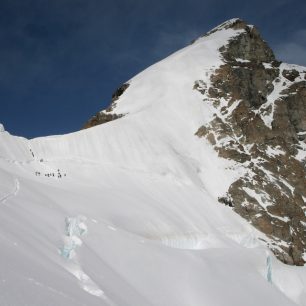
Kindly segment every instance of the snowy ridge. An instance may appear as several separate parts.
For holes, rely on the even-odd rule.
[[[1,278],[0,283],[1,302],[5,305],[49,305],[74,305],[167,306],[238,305],[248,306],[267,305],[305,305],[306,268],[287,267],[275,259],[261,242],[263,236],[230,209],[217,203],[218,196],[224,193],[242,170],[229,161],[219,158],[213,148],[194,135],[201,124],[211,121],[215,110],[208,104],[202,103],[202,95],[192,87],[197,79],[209,84],[210,76],[222,63],[218,49],[230,39],[242,31],[222,26],[218,30],[156,64],[131,79],[128,91],[117,101],[115,112],[128,115],[109,123],[67,135],[46,137],[29,140],[0,132],[0,157],[1,197],[7,205],[1,205],[0,223],[1,228],[0,243],[2,253],[0,263]],[[63,241],[70,256],[62,256]],[[84,228],[88,229],[86,235],[80,235]]]

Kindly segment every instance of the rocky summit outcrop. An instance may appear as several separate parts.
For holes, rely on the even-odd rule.
[[[113,111],[116,107],[116,103],[117,101],[120,97],[126,90],[129,86],[128,82],[123,84],[118,88],[116,90],[112,95],[112,97],[111,102],[108,108],[97,113],[84,124],[83,129],[89,128],[94,126],[118,119],[124,116],[124,114],[118,114]]]
[[[223,64],[211,73],[210,82],[206,83],[202,80],[196,80],[193,88],[203,94],[203,103],[210,103],[215,110],[212,120],[199,128],[195,135],[205,138],[214,148],[220,157],[235,161],[242,174],[229,188],[227,194],[221,195],[218,202],[230,206],[237,213],[266,235],[266,242],[278,258],[285,263],[295,265],[304,265],[306,257],[306,190],[306,68],[282,63],[276,60],[272,50],[262,38],[256,28],[237,18],[213,30],[218,31],[225,27],[232,28],[239,31],[228,43],[219,49]]]

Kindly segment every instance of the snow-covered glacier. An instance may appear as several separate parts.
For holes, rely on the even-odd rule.
[[[210,75],[221,63],[219,48],[240,31],[230,28],[222,27],[147,69],[128,81],[130,85],[117,102],[116,111],[124,116],[116,120],[68,135],[44,137],[30,140],[10,135],[6,130],[0,133],[0,304],[14,306],[22,305],[41,306],[111,305],[126,306],[220,306],[231,305],[251,306],[266,305],[273,306],[306,305],[306,267],[287,266],[276,259],[260,239],[264,236],[228,207],[217,202],[218,198],[243,170],[233,162],[221,159],[209,144],[195,136],[196,130],[213,116],[213,111],[208,104],[203,103],[201,94],[193,88],[195,79],[209,83]]]

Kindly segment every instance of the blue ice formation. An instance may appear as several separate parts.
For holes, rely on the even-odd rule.
[[[74,239],[70,239],[66,241],[64,245],[60,250],[60,252],[61,256],[67,259],[71,259],[73,256],[75,252],[74,250],[75,250],[77,245],[76,244],[73,240]]]
[[[267,258],[266,264],[267,268],[267,281],[270,283],[272,283],[272,263],[270,253]]]
[[[86,218],[82,216],[79,216],[75,217],[66,217],[65,220],[65,228],[66,236],[70,237],[77,236],[79,237],[80,236],[84,235],[87,231],[87,227],[84,222],[86,219]]]
[[[78,216],[76,217],[66,217],[65,220],[65,235],[64,244],[60,251],[61,256],[62,256],[67,259],[71,259],[75,254],[75,250],[78,246],[82,244],[82,242],[79,237],[87,233],[87,227],[85,224],[86,218],[82,216]]]

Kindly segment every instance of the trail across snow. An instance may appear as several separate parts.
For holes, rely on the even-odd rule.
[[[1,198],[0,199],[0,203],[3,204],[12,197],[17,195],[19,191],[20,187],[20,183],[18,179],[16,178],[14,181],[14,190],[11,192],[7,194]]]

